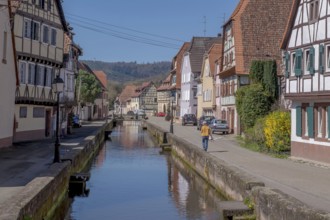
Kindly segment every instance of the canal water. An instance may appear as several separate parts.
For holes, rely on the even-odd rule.
[[[126,121],[123,125],[119,125],[113,129],[111,136],[92,163],[89,171],[91,175],[90,179],[87,183],[87,187],[89,191],[88,195],[84,197],[74,197],[68,214],[66,220],[87,220],[96,219],[126,220],[149,219],[166,220],[187,219],[191,220],[222,219],[218,204],[225,199],[177,158],[167,153],[162,153],[153,141],[147,131],[142,129],[138,121]]]

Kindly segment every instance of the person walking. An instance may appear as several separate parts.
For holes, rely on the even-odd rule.
[[[213,139],[212,133],[210,128],[207,124],[206,121],[203,121],[201,129],[202,143],[203,148],[206,152],[208,148],[208,145],[209,137],[212,141]]]

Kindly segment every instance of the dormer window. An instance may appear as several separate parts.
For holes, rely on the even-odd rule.
[[[319,0],[313,0],[310,2],[309,13],[309,21],[312,22],[317,20],[319,15]]]

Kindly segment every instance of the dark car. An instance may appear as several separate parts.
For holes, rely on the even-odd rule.
[[[185,126],[187,124],[191,124],[195,126],[196,124],[197,126],[197,119],[195,114],[184,114],[184,116],[182,118],[182,125]]]
[[[209,125],[212,120],[216,118],[213,116],[201,116],[198,121],[197,126],[197,130],[200,130],[202,126],[203,121],[207,121],[205,122]]]
[[[214,119],[210,122],[209,126],[211,129],[212,133],[221,132],[224,134],[228,134],[229,132],[229,127],[227,121],[222,119]]]

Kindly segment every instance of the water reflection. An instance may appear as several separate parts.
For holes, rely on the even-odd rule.
[[[223,199],[207,184],[197,175],[186,167],[180,160],[167,154],[160,154],[159,150],[146,131],[142,129],[138,122],[126,122],[121,126],[116,127],[111,134],[111,142],[107,142],[93,162],[91,169],[91,179],[86,183],[90,191],[89,197],[81,198],[75,197],[71,207],[68,219],[74,220],[95,219],[116,219],[120,220],[131,219],[192,219],[221,219],[216,203]]]

